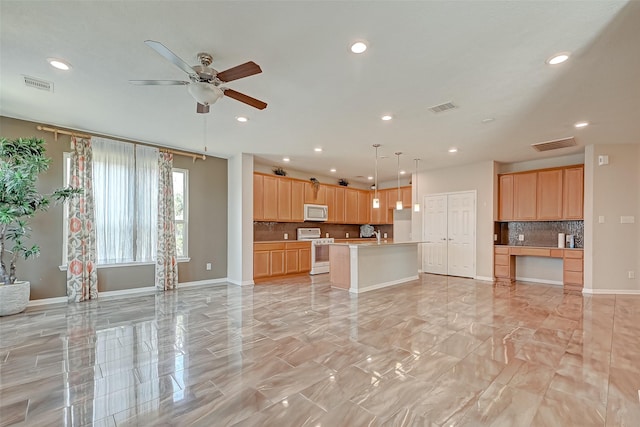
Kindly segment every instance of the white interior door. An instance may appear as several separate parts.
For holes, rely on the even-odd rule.
[[[425,197],[423,222],[423,272],[466,277],[475,277],[475,229],[476,225],[475,192],[463,192],[428,196]]]
[[[456,276],[469,277],[475,277],[475,193],[462,193],[450,194],[447,196],[448,224],[447,230],[448,254],[448,274]]]
[[[425,242],[423,248],[423,272],[438,274],[447,274],[447,195],[425,196],[423,223],[423,241]]]

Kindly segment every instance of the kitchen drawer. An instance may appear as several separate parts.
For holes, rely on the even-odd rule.
[[[582,259],[583,257],[583,250],[577,250],[565,249],[564,252],[564,257],[567,258],[577,258]]]
[[[254,250],[259,251],[285,250],[285,243],[264,243],[254,242]]]
[[[292,249],[303,249],[310,248],[311,243],[308,241],[306,242],[287,242],[286,241],[285,246],[287,250]]]
[[[547,248],[538,248],[516,247],[512,247],[510,251],[511,255],[524,256],[530,256],[551,257],[551,250]]]
[[[495,257],[495,265],[498,266],[498,265],[503,266],[508,266],[509,264],[510,256],[508,255],[496,254]]]
[[[494,250],[495,254],[509,254],[509,247],[506,247],[494,246]]]
[[[564,270],[567,271],[578,272],[582,272],[583,270],[583,261],[582,259],[572,258],[567,258],[563,260],[564,264]]]
[[[581,272],[567,271],[565,269],[564,274],[564,284],[577,284],[582,285],[583,283],[583,273]]]
[[[494,268],[495,272],[494,270],[495,277],[500,278],[509,278],[510,276],[510,270],[509,266],[505,266],[495,265]]]

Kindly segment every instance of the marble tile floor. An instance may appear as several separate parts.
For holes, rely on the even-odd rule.
[[[467,279],[422,274],[417,281],[356,296],[330,287],[327,275],[291,278],[245,288],[222,284],[163,293],[107,299],[71,305],[62,304],[34,307],[21,314],[0,319],[0,426],[492,426],[640,426],[640,296],[584,296],[564,293],[561,287],[520,283],[510,288]]]

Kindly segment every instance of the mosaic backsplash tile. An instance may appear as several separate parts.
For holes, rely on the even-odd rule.
[[[575,248],[584,248],[584,221],[580,220],[574,221],[552,221],[514,222],[500,223],[500,243],[515,246],[525,246],[558,247],[558,234],[563,233],[574,236],[574,240]],[[521,234],[524,235],[524,241],[519,241],[517,237]],[[508,240],[504,238],[508,236]]]

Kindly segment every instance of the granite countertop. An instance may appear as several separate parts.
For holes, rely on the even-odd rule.
[[[309,242],[310,244],[310,240],[302,240],[290,239],[284,240],[275,240],[259,241],[255,241],[252,243],[286,243],[291,242],[300,243]]]
[[[556,246],[541,246],[519,245],[497,244],[493,245],[497,247],[519,248],[530,248],[551,249],[556,249],[577,250],[582,250],[585,248],[577,248],[579,247],[571,248],[566,247],[564,248],[559,248]]]

